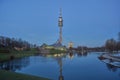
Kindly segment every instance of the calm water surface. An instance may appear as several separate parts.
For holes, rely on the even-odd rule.
[[[107,64],[99,60],[98,57],[101,53],[93,52],[95,53],[90,53],[82,55],[83,54],[74,54],[60,55],[40,55],[27,57],[19,59],[17,59],[9,61],[2,63],[0,63],[0,68],[3,69],[13,71],[20,73],[28,74],[32,75],[45,77],[49,78],[53,80],[59,80],[60,78],[66,80],[120,80],[120,68],[115,67]]]

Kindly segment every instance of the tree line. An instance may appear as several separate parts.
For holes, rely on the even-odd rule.
[[[103,46],[99,47],[91,47],[83,46],[79,46],[75,49],[80,51],[84,50],[88,52],[95,52],[93,51],[98,52],[116,52],[120,51],[120,41],[118,41],[112,38],[113,39],[110,39],[106,40],[105,44]]]
[[[35,45],[30,44],[28,41],[27,41],[20,39],[11,38],[2,36],[0,36],[0,48],[7,48],[12,49],[17,48],[21,49],[19,48],[29,49]]]
[[[108,39],[105,43],[105,47],[106,51],[111,52],[118,51],[116,52],[120,51],[120,41],[118,39],[118,41],[112,38],[113,39]]]

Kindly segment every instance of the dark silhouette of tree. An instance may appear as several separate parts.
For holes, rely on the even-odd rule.
[[[110,39],[106,41],[105,46],[106,50],[110,52],[111,52],[115,51],[117,43],[116,40],[112,39]]]
[[[14,49],[15,47],[20,48],[24,48],[28,50],[29,49],[30,49],[32,44],[31,44],[28,42],[21,39],[10,38],[8,37],[0,36],[0,48],[5,48]]]
[[[115,50],[118,51],[120,50],[120,41],[118,41],[116,45],[116,46]]]

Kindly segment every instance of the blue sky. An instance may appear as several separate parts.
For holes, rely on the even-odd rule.
[[[34,43],[40,45],[43,43],[51,44],[55,42],[58,38],[59,34],[58,20],[59,14],[59,9],[62,8],[62,14],[64,22],[63,31],[63,43],[67,46],[70,41],[74,42],[74,46],[83,45],[94,47],[95,46],[102,46],[105,42],[108,39],[112,38],[117,39],[118,35],[118,33],[120,30],[120,0],[0,0],[0,35],[4,36],[17,38],[21,38],[30,42],[30,43]]]

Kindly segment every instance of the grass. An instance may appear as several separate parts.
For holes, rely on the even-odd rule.
[[[50,80],[50,79],[39,77],[29,75],[17,73],[16,72],[12,72],[3,70],[0,70],[0,80]]]
[[[0,70],[0,80],[50,80],[50,79],[39,77],[29,75],[17,73],[16,72],[12,72],[3,70]],[[17,58],[22,58],[23,57],[35,55],[37,52],[38,54],[38,51],[34,49],[33,49],[26,51],[22,51],[10,50],[10,52],[8,53],[1,53],[0,51],[0,62],[9,60],[12,58],[10,57]]]
[[[50,54],[57,54],[62,53],[66,53],[66,50],[62,50],[54,49],[50,49]]]
[[[33,50],[23,51],[10,50],[10,53],[0,53],[0,62],[3,61],[10,60],[12,58],[22,58],[23,57],[35,55],[36,52],[37,54],[37,50],[31,49]]]

